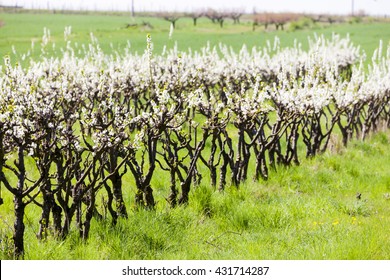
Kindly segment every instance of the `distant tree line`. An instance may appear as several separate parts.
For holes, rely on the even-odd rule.
[[[340,16],[329,14],[311,14],[289,13],[270,13],[266,12],[260,13],[254,11],[251,17],[248,16],[248,21],[252,21],[253,25],[253,30],[255,30],[257,26],[264,26],[266,31],[270,26],[274,26],[276,30],[284,30],[286,25],[286,24],[299,21],[300,19],[304,18],[308,19],[314,23],[326,23],[331,24],[344,22],[348,21],[352,22],[351,17]],[[246,14],[244,9],[217,10],[208,8],[210,9],[202,9],[187,13],[167,12],[156,12],[154,15],[170,22],[174,29],[176,26],[176,22],[181,18],[191,18],[193,21],[193,26],[197,26],[199,18],[206,18],[223,28],[226,20],[229,19],[233,20],[233,24],[240,24],[242,16]],[[355,16],[353,21],[358,21],[355,19],[361,19],[365,14],[360,13],[359,15]]]
[[[236,24],[240,23],[240,17],[246,13],[243,9],[237,9],[218,11],[210,8],[208,9],[202,9],[198,10],[188,13],[183,13],[161,12],[157,13],[156,15],[171,23],[174,28],[176,27],[176,22],[181,18],[185,17],[192,18],[194,27],[196,26],[199,19],[203,17],[211,20],[214,24],[219,24],[222,28],[226,19],[232,19],[235,25]]]

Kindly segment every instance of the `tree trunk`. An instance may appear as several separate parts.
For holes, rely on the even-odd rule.
[[[14,248],[15,258],[18,259],[23,257],[24,251],[24,232],[25,228],[24,221],[25,209],[25,205],[21,194],[18,194],[18,195],[14,197],[14,211],[15,215],[14,230],[13,238],[14,244]]]
[[[147,208],[150,209],[154,209],[155,205],[155,202],[153,194],[153,190],[149,185],[145,187],[144,192],[145,203]]]
[[[61,229],[62,217],[62,208],[58,205],[55,202],[52,208],[53,222],[54,229],[56,234],[60,233]]]
[[[90,230],[91,219],[92,220],[95,207],[95,192],[94,188],[91,188],[88,198],[88,202],[89,202],[87,207],[85,220],[83,224],[83,228],[82,237],[84,241],[88,239]]]
[[[107,192],[107,196],[108,200],[106,205],[111,215],[112,219],[112,224],[115,225],[116,225],[118,217],[118,213],[113,209],[112,205],[114,198],[113,194],[110,187],[106,182],[104,185],[104,186]]]
[[[113,188],[113,193],[116,203],[116,210],[119,217],[129,218],[128,217],[128,215],[126,207],[124,202],[122,188],[122,179],[118,171],[117,170],[111,179],[111,180]]]
[[[181,195],[178,202],[179,204],[180,205],[187,204],[189,199],[190,183],[191,182],[190,180],[186,180],[186,181],[181,183],[181,188],[182,190]]]
[[[118,164],[118,153],[119,153],[117,148],[111,148],[110,152],[109,173],[114,173],[110,180],[112,184],[112,193],[115,199],[116,205],[116,207],[117,217],[121,217],[128,218],[128,215],[126,207],[124,202],[122,188],[122,178],[118,170],[114,170],[117,168]]]
[[[37,235],[38,239],[45,239],[47,236],[47,230],[49,226],[50,214],[50,213],[55,202],[54,201],[54,196],[51,189],[51,184],[49,179],[46,179],[46,181],[41,191],[42,192],[43,200],[43,204],[41,217],[40,222],[39,220],[40,226],[39,231]]]
[[[170,178],[171,184],[170,189],[171,191],[169,196],[167,200],[170,205],[172,208],[176,207],[177,201],[177,197],[176,180],[176,174],[174,170],[172,169],[171,168],[170,174]]]
[[[23,257],[24,251],[24,232],[25,228],[24,221],[25,209],[26,205],[23,201],[23,192],[25,181],[26,172],[24,160],[24,148],[19,146],[18,153],[18,160],[15,164],[17,167],[19,172],[18,177],[18,181],[16,193],[14,197],[14,211],[15,215],[14,230],[13,238],[14,242],[14,252],[17,259]]]
[[[215,130],[213,131],[213,135],[211,143],[211,152],[210,157],[208,162],[208,166],[210,170],[210,178],[212,187],[215,187],[217,182],[217,172],[215,164],[214,165],[215,154],[217,150],[217,148],[216,141],[218,136],[218,132],[219,131]]]
[[[49,223],[49,219],[51,210],[51,206],[50,206],[47,198],[44,194],[44,200],[43,204],[41,217],[39,223],[40,224],[39,231],[37,235],[37,238],[41,240],[46,238],[47,236],[47,230]]]

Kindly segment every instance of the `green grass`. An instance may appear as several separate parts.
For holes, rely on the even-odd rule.
[[[74,227],[67,240],[57,240],[52,236],[46,241],[38,241],[35,236],[37,229],[38,209],[30,205],[26,219],[26,259],[362,259],[366,260],[388,259],[390,255],[390,241],[388,237],[390,226],[390,180],[388,174],[390,163],[390,133],[380,132],[365,142],[352,141],[347,149],[343,148],[337,153],[328,152],[313,159],[303,160],[301,165],[287,168],[279,167],[277,173],[272,173],[269,180],[255,183],[249,180],[238,189],[229,186],[224,193],[213,190],[205,179],[203,184],[192,189],[189,206],[170,209],[161,194],[163,186],[157,190],[158,203],[156,211],[130,210],[129,220],[120,220],[116,227],[111,226],[110,221],[93,221],[90,238],[87,242],[81,241]],[[0,218],[1,228],[1,259],[9,258],[11,232],[13,220],[11,206],[12,200],[9,194],[5,194],[5,205],[1,206]],[[132,206],[135,188],[126,182],[130,186],[125,189],[126,202],[128,206]],[[360,201],[355,197],[358,192],[362,194]]]
[[[169,40],[170,23],[159,18],[145,17],[132,18],[124,15],[82,15],[18,13],[14,14],[2,13],[0,19],[4,22],[4,26],[0,28],[0,56],[11,55],[13,45],[19,54],[25,54],[31,47],[31,41],[35,42],[33,57],[39,57],[40,51],[40,41],[45,27],[51,30],[52,40],[58,48],[64,45],[63,32],[66,26],[72,26],[72,35],[71,40],[80,44],[86,44],[90,42],[90,36],[91,32],[97,37],[102,48],[106,52],[110,52],[112,47],[121,49],[127,45],[127,41],[131,41],[132,49],[136,52],[142,53],[146,46],[146,35],[150,33],[153,39],[155,52],[160,53],[165,46],[172,47],[177,44],[180,50],[199,49],[207,44],[216,45],[221,42],[229,45],[237,50],[245,43],[248,47],[259,46],[264,46],[267,40],[273,40],[276,36],[280,37],[282,46],[293,46],[295,38],[307,47],[307,38],[315,33],[329,36],[333,33],[337,33],[343,36],[350,34],[352,41],[363,48],[369,57],[378,46],[380,39],[384,41],[385,45],[390,43],[390,23],[369,23],[322,25],[313,28],[294,31],[264,31],[264,27],[259,27],[253,32],[251,20],[243,18],[241,25],[235,25],[227,19],[223,29],[216,24],[212,24],[210,20],[203,18],[199,19],[196,27],[194,27],[191,19],[187,18],[179,19],[171,40]],[[145,21],[152,25],[154,29],[146,29],[142,27],[126,28],[126,24],[133,23],[140,24]]]
[[[189,206],[170,209],[164,198],[168,196],[167,173],[156,174],[153,184],[157,205],[156,211],[140,211],[133,208],[135,187],[130,175],[125,176],[124,188],[126,205],[130,213],[128,220],[120,220],[116,227],[112,227],[109,221],[93,220],[90,239],[83,243],[74,227],[66,240],[58,240],[50,236],[47,241],[38,241],[36,237],[40,209],[32,205],[27,206],[25,243],[26,249],[25,259],[390,259],[390,241],[388,237],[390,226],[390,183],[389,175],[390,159],[389,133],[380,132],[366,142],[352,141],[347,150],[334,141],[329,152],[309,160],[301,158],[301,166],[279,167],[277,172],[271,172],[269,181],[253,182],[249,180],[238,189],[228,186],[225,192],[221,193],[211,188],[205,175],[201,186],[191,189]],[[6,23],[0,30],[0,57],[12,53],[11,48],[13,44],[19,53],[25,53],[30,47],[32,39],[36,40],[34,58],[39,57],[39,42],[45,26],[51,30],[53,40],[59,48],[63,42],[63,29],[71,24],[73,32],[72,42],[89,43],[89,33],[93,31],[104,51],[110,51],[110,43],[115,47],[124,47],[129,39],[134,50],[142,53],[146,45],[146,34],[151,32],[156,52],[160,53],[164,45],[173,46],[176,42],[180,49],[199,49],[209,41],[213,46],[221,42],[239,48],[244,43],[250,46],[264,46],[266,40],[279,36],[283,45],[292,45],[295,38],[304,43],[307,37],[315,33],[329,35],[334,32],[344,35],[349,33],[353,42],[361,46],[370,57],[380,39],[389,44],[390,30],[388,23],[342,24],[292,32],[253,30],[249,22],[236,26],[228,21],[223,29],[205,19],[200,19],[196,28],[189,19],[179,19],[172,41],[168,39],[169,23],[155,18],[135,18],[136,22],[148,21],[156,28],[149,30],[124,28],[126,24],[134,22],[130,17],[97,15],[0,14],[0,19]],[[2,187],[2,196],[6,203],[0,206],[0,259],[12,258],[12,236],[13,220],[12,197]],[[361,200],[355,198],[358,192],[362,194]]]

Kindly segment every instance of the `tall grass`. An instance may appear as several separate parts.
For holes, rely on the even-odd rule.
[[[108,221],[93,220],[91,235],[88,241],[82,241],[75,228],[65,241],[50,237],[45,241],[38,241],[35,236],[38,216],[33,207],[27,215],[26,250],[25,259],[370,259],[387,259],[390,255],[390,242],[388,235],[390,224],[390,180],[388,174],[390,159],[389,133],[379,132],[366,142],[352,141],[348,148],[339,153],[328,152],[313,159],[303,160],[301,166],[282,167],[266,181],[254,183],[249,180],[239,188],[229,187],[223,192],[212,189],[205,178],[204,183],[191,191],[191,203],[187,206],[182,206],[172,209],[163,201],[158,202],[156,211],[146,211],[133,208],[127,220],[121,219],[115,227]],[[12,224],[11,197],[5,196],[6,203],[0,207],[1,241],[0,259],[12,259],[11,240]],[[132,192],[129,187],[126,194],[127,203],[131,203]],[[357,193],[362,194],[359,200]]]

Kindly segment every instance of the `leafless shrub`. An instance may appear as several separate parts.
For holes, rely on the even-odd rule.
[[[289,22],[294,21],[301,17],[301,15],[300,14],[288,13],[263,13],[261,14],[256,14],[254,17],[253,27],[255,30],[255,26],[262,25],[264,25],[266,30],[267,29],[269,25],[275,25],[275,26],[277,30],[281,29],[284,30],[284,26]]]

